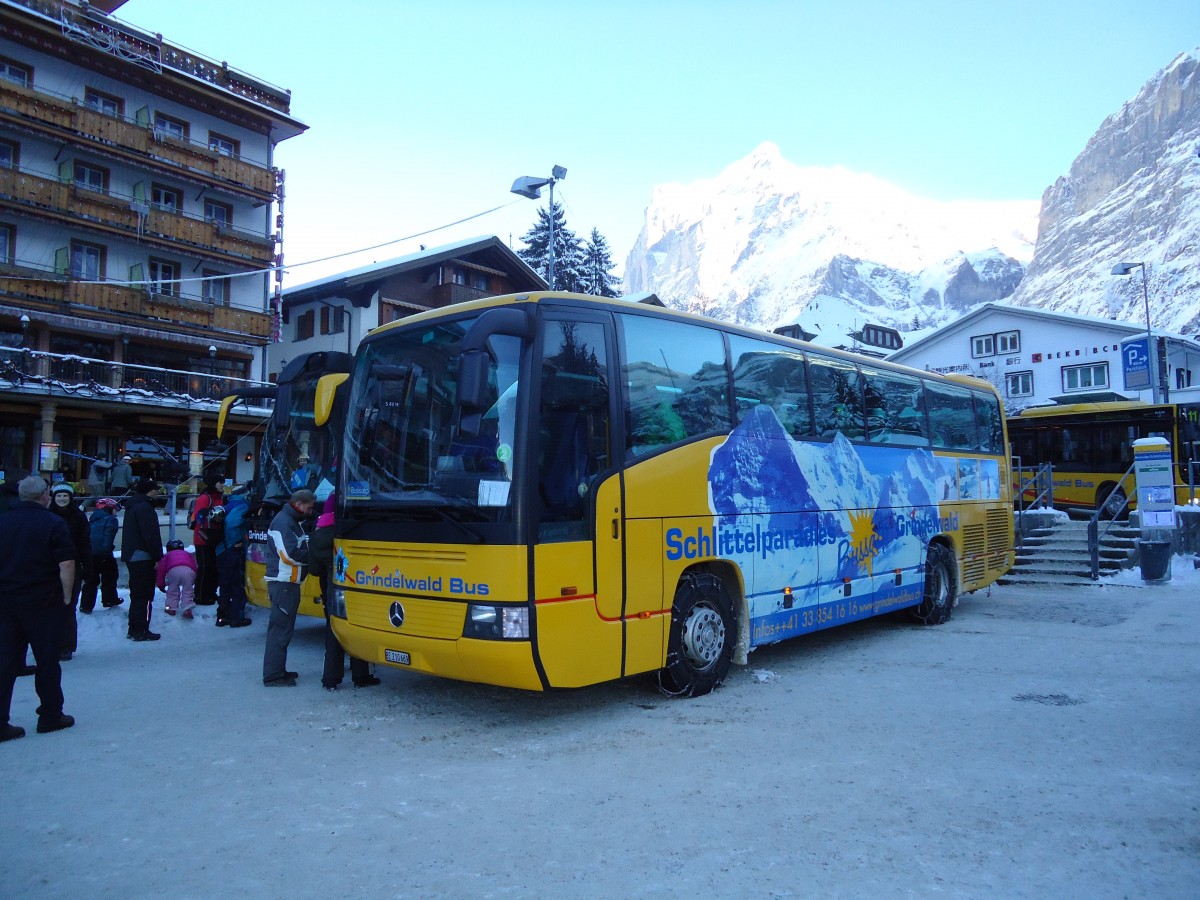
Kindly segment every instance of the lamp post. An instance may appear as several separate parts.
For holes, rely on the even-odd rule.
[[[1155,405],[1159,403],[1159,375],[1158,354],[1154,342],[1148,300],[1148,294],[1145,262],[1126,263],[1122,262],[1114,266],[1110,274],[1116,276],[1128,276],[1136,267],[1141,269],[1145,313],[1146,323],[1148,362],[1152,366],[1150,374],[1151,380],[1152,401]]]
[[[19,320],[21,331],[21,347],[24,348],[25,346],[27,334],[30,323],[30,317],[26,314],[22,314]]]
[[[547,265],[547,282],[552,291],[555,287],[554,230],[554,202],[553,198],[554,186],[557,182],[565,178],[567,171],[563,166],[555,165],[552,169],[551,177],[541,178],[530,176],[522,176],[515,180],[509,192],[531,199],[539,199],[541,188],[548,186],[550,211],[549,220],[549,235]]]

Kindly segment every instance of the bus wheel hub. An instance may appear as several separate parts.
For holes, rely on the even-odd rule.
[[[682,640],[683,646],[690,662],[702,669],[712,665],[718,658],[725,644],[725,626],[718,612],[710,607],[701,605],[693,608],[683,627]]]

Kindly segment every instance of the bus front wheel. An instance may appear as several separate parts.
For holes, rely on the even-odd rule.
[[[659,690],[671,697],[691,697],[706,694],[723,682],[731,663],[736,630],[732,600],[722,581],[710,572],[696,572],[683,575],[673,601],[666,666],[658,672]]]
[[[950,619],[957,596],[957,580],[955,576],[956,565],[954,556],[951,550],[942,544],[930,544],[927,554],[924,595],[921,603],[912,609],[912,616],[919,622],[929,625],[943,624]]]

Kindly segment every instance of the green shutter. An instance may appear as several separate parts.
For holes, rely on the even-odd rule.
[[[133,195],[135,202],[142,203],[146,203],[146,190],[144,182],[138,182],[133,185]]]
[[[137,288],[145,290],[146,286],[143,282],[145,281],[144,266],[141,262],[130,266],[129,271],[129,281]]]
[[[138,125],[146,127],[150,126],[150,111],[148,106],[143,106],[136,111],[135,115],[135,119]]]
[[[74,181],[74,160],[68,159],[60,161],[58,174],[59,180],[64,183],[70,183]]]
[[[54,264],[56,274],[63,275],[67,274],[69,263],[69,247],[62,247],[55,250],[55,260]]]

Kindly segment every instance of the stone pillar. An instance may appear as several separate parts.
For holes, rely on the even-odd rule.
[[[41,425],[40,444],[35,450],[35,458],[31,467],[30,472],[40,471],[43,476],[48,476],[52,469],[43,469],[41,463],[41,447],[54,442],[54,427],[56,419],[57,403],[52,401],[44,401],[41,407]],[[56,459],[55,465],[59,464]]]

